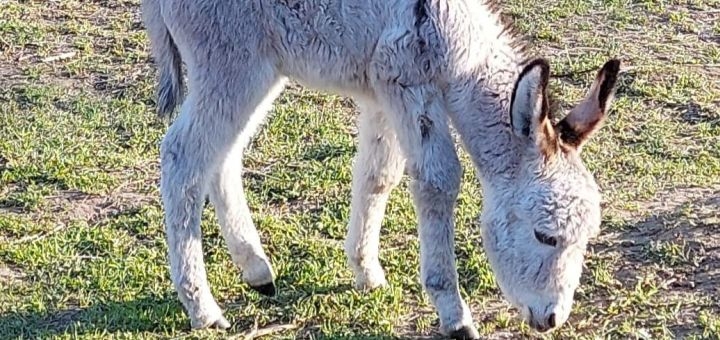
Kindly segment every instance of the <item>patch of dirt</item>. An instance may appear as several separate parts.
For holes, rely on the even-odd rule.
[[[685,188],[677,188],[671,191],[658,193],[655,200],[638,203],[638,209],[641,213],[634,214],[620,211],[612,211],[630,223],[628,230],[605,233],[600,239],[609,246],[623,246],[648,244],[652,242],[674,242],[683,241],[700,245],[711,251],[720,252],[720,235],[717,231],[720,226],[720,186],[701,188],[697,187]]]
[[[54,196],[48,197],[46,201],[50,211],[58,215],[64,220],[85,220],[90,224],[94,224],[118,214],[126,210],[135,208],[151,202],[155,199],[147,195],[129,192],[117,193],[109,195],[94,195],[76,191],[64,191],[59,194]]]
[[[2,263],[0,263],[0,285],[5,286],[9,286],[18,284],[23,282],[26,275],[18,268],[14,266]]]
[[[67,190],[46,198],[42,208],[35,212],[23,211],[16,211],[12,208],[0,208],[0,212],[9,214],[22,215],[30,215],[32,219],[37,220],[50,216],[55,222],[55,227],[50,230],[38,233],[33,233],[29,235],[16,235],[16,237],[0,237],[0,241],[15,244],[20,244],[38,240],[65,229],[70,221],[84,220],[90,225],[96,225],[108,219],[152,202],[158,198],[148,195],[131,192],[112,193],[108,195],[95,195],[71,190]]]
[[[686,188],[663,194],[660,200],[643,203],[641,210],[649,212],[649,216],[634,222],[628,230],[605,234],[602,243],[606,247],[622,254],[623,266],[618,272],[619,277],[627,277],[652,265],[659,265],[663,270],[657,272],[668,281],[668,288],[696,291],[712,294],[720,294],[720,227],[720,188]]]
[[[696,187],[676,188],[672,190],[658,193],[655,199],[648,201],[638,203],[639,210],[655,215],[655,217],[674,212],[686,205],[691,204],[696,206],[692,209],[701,210],[705,210],[714,208],[716,213],[720,205],[720,185],[707,187]],[[637,216],[626,215],[625,217],[629,219],[637,218]],[[707,202],[702,202],[704,200]]]

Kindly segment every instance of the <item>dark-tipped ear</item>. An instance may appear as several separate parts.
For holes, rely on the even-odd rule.
[[[621,62],[615,58],[605,63],[601,70],[597,74],[595,80],[584,100],[574,107],[568,115],[563,120],[558,123],[556,127],[564,144],[570,146],[574,147],[579,150],[602,125],[613,100],[618,76],[620,70]]]
[[[527,138],[532,141],[537,145],[544,149],[554,140],[554,131],[549,121],[549,105],[547,93],[547,88],[549,80],[550,67],[548,62],[545,59],[539,58],[533,60],[526,65],[521,72],[515,85],[512,96],[510,108],[510,114],[511,124],[514,134],[522,138]]]
[[[545,59],[539,58],[533,60],[524,67],[519,76],[513,91],[510,108],[510,113],[511,125],[515,134],[521,137],[530,137],[533,131],[548,114],[548,107],[546,90],[549,79],[550,66]]]

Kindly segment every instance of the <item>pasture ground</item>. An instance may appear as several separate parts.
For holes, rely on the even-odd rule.
[[[293,86],[277,101],[270,121],[256,138],[246,161],[245,182],[253,215],[277,275],[278,295],[273,298],[261,297],[243,284],[227,253],[211,208],[206,208],[203,222],[205,258],[213,291],[234,325],[228,332],[210,331],[192,332],[169,281],[158,187],[158,144],[167,126],[154,116],[154,69],[149,61],[146,35],[140,19],[138,0],[78,1],[0,1],[0,338],[240,338],[249,330],[286,324],[265,338],[436,337],[437,319],[418,282],[418,246],[413,211],[405,180],[392,196],[382,234],[381,258],[391,286],[368,294],[356,292],[341,248],[348,218],[352,159],[355,151],[354,107],[351,101]],[[625,67],[609,123],[586,149],[583,156],[604,192],[604,221],[601,236],[592,243],[571,321],[548,338],[610,338],[695,339],[720,337],[720,72],[720,3],[716,0],[567,0],[553,1],[509,0],[502,7],[528,37],[535,51],[551,60],[555,76],[551,84],[567,107],[584,95],[597,68],[610,57],[621,57]],[[483,199],[464,150],[465,177],[457,209],[457,252],[463,297],[472,305],[474,320],[483,334],[492,339],[537,337],[499,295],[481,246],[476,219]]]

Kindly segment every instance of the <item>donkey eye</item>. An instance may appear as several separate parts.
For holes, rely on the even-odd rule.
[[[537,231],[538,230],[534,230],[534,235],[537,240],[541,243],[554,247],[557,245],[557,239],[554,237],[549,236]]]

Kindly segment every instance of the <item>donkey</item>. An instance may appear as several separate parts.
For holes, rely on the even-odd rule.
[[[612,58],[602,67],[585,98],[557,123],[548,94],[550,66],[544,58],[529,56],[519,35],[501,21],[499,7],[490,0],[378,0],[356,1],[328,0],[142,0],[143,17],[159,72],[157,113],[167,116],[183,101],[178,114],[161,143],[161,189],[172,282],[194,328],[230,327],[208,285],[201,244],[200,218],[205,196],[209,195],[234,264],[242,270],[242,280],[264,295],[275,294],[274,274],[251,217],[241,179],[243,152],[289,78],[309,88],[353,98],[359,109],[359,145],[353,168],[350,221],[344,248],[358,289],[371,290],[387,284],[378,256],[380,229],[388,198],[405,171],[410,177],[420,243],[420,282],[439,315],[441,332],[453,338],[479,338],[470,310],[460,294],[454,249],[454,210],[462,172],[450,128],[454,126],[479,175],[484,194],[481,218],[482,243],[502,293],[532,327],[541,333],[562,325],[569,317],[588,241],[599,232],[601,196],[592,174],[583,166],[580,150],[602,124],[613,98],[620,62]],[[187,67],[187,94],[184,98],[183,61]]]

